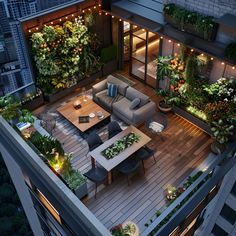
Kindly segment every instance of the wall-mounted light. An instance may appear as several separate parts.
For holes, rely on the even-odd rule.
[[[63,19],[59,19],[60,23],[62,20]]]
[[[36,26],[36,30],[39,30],[38,26],[37,28]]]
[[[173,41],[169,40],[167,41],[170,43]]]
[[[215,59],[212,57],[209,59],[213,61]]]
[[[203,52],[202,54],[201,52],[201,56],[204,56]]]
[[[27,31],[30,33],[33,31],[29,30]]]
[[[180,44],[178,42],[177,46],[180,47]]]
[[[226,63],[222,62],[220,63],[223,65]]]
[[[189,50],[192,52],[195,50],[193,49]]]
[[[65,18],[66,19],[68,19],[67,15]]]
[[[232,67],[233,70],[235,70],[235,67]]]
[[[50,23],[53,25],[53,22]]]

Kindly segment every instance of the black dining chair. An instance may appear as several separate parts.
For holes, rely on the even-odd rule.
[[[113,121],[109,123],[107,127],[108,129],[108,137],[109,139],[113,137],[117,134],[121,132],[122,130],[120,126],[117,121]]]
[[[142,163],[144,174],[145,172],[144,160],[146,160],[152,157],[153,157],[153,158],[156,164],[155,154],[155,150],[152,149],[146,146],[145,146],[141,148],[134,154],[137,159],[143,162]]]
[[[89,151],[92,151],[93,150],[102,144],[103,144],[103,142],[99,136],[96,132],[91,132],[93,133],[90,133],[86,140],[88,144],[89,147]]]
[[[97,192],[97,188],[99,184],[104,183],[107,178],[108,173],[104,168],[100,167],[94,167],[87,172],[83,174],[83,175],[91,181],[95,183],[95,200],[96,198]]]
[[[139,160],[135,159],[128,159],[124,161],[117,166],[116,169],[120,172],[126,175],[127,180],[128,184],[129,187],[130,184],[129,179],[129,175],[137,170],[139,166]]]

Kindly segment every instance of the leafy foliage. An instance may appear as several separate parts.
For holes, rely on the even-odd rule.
[[[91,34],[83,23],[81,18],[76,18],[74,22],[70,21],[66,21],[62,26],[58,25],[54,26],[44,26],[43,31],[32,34],[31,40],[35,63],[38,70],[38,84],[45,93],[52,93],[56,91],[70,86],[76,83],[76,80],[84,77],[96,68],[100,68],[99,58],[97,55],[98,41],[95,35]]]

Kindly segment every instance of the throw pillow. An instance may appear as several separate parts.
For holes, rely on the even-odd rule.
[[[108,96],[112,97],[116,97],[118,93],[118,85],[110,83],[108,83],[108,92],[107,90]]]
[[[131,102],[130,107],[131,110],[137,108],[139,105],[141,101],[141,99],[140,98],[136,98]]]

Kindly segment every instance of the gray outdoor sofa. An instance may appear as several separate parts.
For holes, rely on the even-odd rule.
[[[124,82],[111,75],[109,75],[106,79],[98,83],[92,87],[93,99],[95,102],[125,122],[129,124],[138,125],[144,122],[155,114],[156,110],[156,104],[152,101],[150,101],[149,97],[130,86]],[[108,83],[117,84],[118,86],[118,93],[116,97],[112,97],[108,96]],[[139,98],[141,103],[133,109],[130,109],[132,102],[135,98]]]

